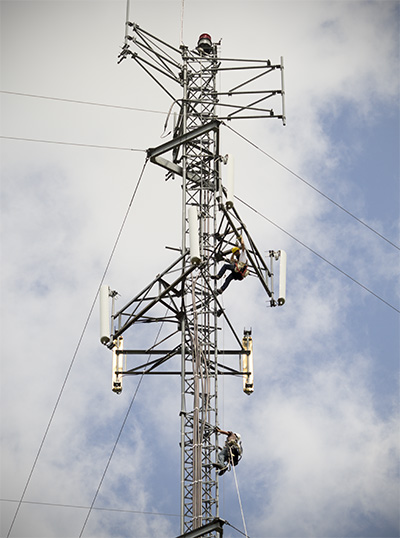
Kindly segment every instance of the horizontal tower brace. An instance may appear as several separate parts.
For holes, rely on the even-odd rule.
[[[174,138],[170,141],[163,144],[155,148],[149,148],[147,151],[147,156],[151,159],[176,148],[195,139],[212,130],[218,130],[221,121],[213,120],[208,123],[192,130],[185,134]]]
[[[135,367],[120,373],[125,375],[152,374],[158,373],[161,375],[171,374],[171,371],[155,372],[156,368],[157,368],[169,360],[173,356],[178,354],[174,351],[159,359],[156,359],[152,361],[148,361]],[[220,375],[242,375],[249,372],[243,372],[222,363],[217,363],[216,370],[212,364],[209,365],[210,373],[215,373],[215,371]],[[247,350],[236,351],[224,352],[224,355],[241,355],[248,354]],[[187,375],[194,375],[194,372],[187,371]],[[173,371],[174,375],[177,372]]]
[[[119,374],[126,375],[181,375],[181,371],[152,371],[138,370],[132,371],[130,370],[128,371],[119,372]],[[248,372],[233,371],[218,371],[218,375],[242,376],[248,374]],[[186,373],[189,375],[195,375],[190,371]]]
[[[278,95],[282,94],[284,92],[281,90],[254,90],[236,91],[230,90],[232,91],[224,92],[216,92],[215,95],[218,96],[225,96],[240,95],[261,94],[269,93],[271,96]],[[221,102],[218,102],[218,105],[221,106]]]
[[[271,119],[273,118],[280,119],[285,122],[285,116],[281,115],[283,114],[275,115],[268,114],[266,115],[254,115],[238,116],[232,117],[231,115],[225,116],[220,116],[220,119],[229,121],[234,120],[255,119]]]
[[[181,353],[181,347],[169,350],[154,350],[156,349],[148,350],[115,350],[115,354],[132,355],[158,355],[156,354],[164,355],[169,354],[176,355]],[[235,355],[250,354],[250,351],[243,349],[238,350],[218,350],[217,353],[219,355]],[[192,351],[189,349],[185,349],[187,353]]]

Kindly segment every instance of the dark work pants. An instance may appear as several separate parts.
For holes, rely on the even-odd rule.
[[[225,273],[227,270],[231,271],[229,275],[228,275],[220,289],[221,289],[222,292],[226,290],[232,280],[242,280],[242,275],[239,273],[235,271],[235,267],[233,264],[227,263],[221,267],[221,268],[218,273],[218,278],[222,277]]]

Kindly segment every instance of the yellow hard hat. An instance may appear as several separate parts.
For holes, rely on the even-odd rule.
[[[239,251],[240,249],[237,247],[233,247],[232,249],[232,253],[235,253]]]

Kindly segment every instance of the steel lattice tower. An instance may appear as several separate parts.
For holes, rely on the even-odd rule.
[[[184,530],[200,527],[204,521],[209,522],[218,511],[216,479],[212,477],[212,462],[215,457],[215,446],[210,442],[217,419],[216,316],[216,303],[208,301],[209,293],[205,280],[205,272],[195,272],[185,281],[182,308],[184,314],[182,338],[186,345],[182,348],[181,407],[181,473],[182,477],[181,508],[185,524]],[[183,207],[195,207],[200,218],[199,236],[200,258],[205,260],[215,249],[216,213],[216,196],[218,184],[218,132],[211,130],[183,146]],[[209,55],[193,58],[187,50],[183,51],[184,68],[183,73],[183,107],[182,126],[184,134],[204,125],[215,118],[216,98],[216,63],[215,50]],[[182,252],[189,246],[189,228],[185,210],[182,225]],[[183,261],[183,273],[191,261],[187,256]]]
[[[149,160],[167,170],[167,177],[178,174],[182,179],[182,237],[179,257],[117,313],[113,302],[111,331],[107,325],[107,314],[102,316],[102,342],[113,351],[113,391],[122,391],[122,376],[164,373],[180,375],[181,379],[181,534],[192,531],[212,522],[219,516],[218,479],[211,464],[216,461],[218,445],[218,375],[244,376],[247,372],[221,363],[220,359],[232,355],[247,356],[249,352],[238,337],[216,295],[216,283],[210,280],[210,275],[215,274],[217,262],[222,261],[240,236],[245,236],[250,273],[259,279],[269,298],[270,305],[275,306],[285,300],[275,300],[272,283],[273,273],[258,250],[231,201],[227,201],[227,191],[221,180],[221,169],[224,158],[220,155],[219,142],[221,121],[241,117],[278,117],[284,121],[283,62],[272,66],[270,61],[240,60],[224,60],[218,57],[218,47],[206,33],[200,36],[198,46],[192,50],[185,46],[176,49],[132,23],[128,23],[125,44],[120,55],[120,61],[130,57],[136,61],[172,99],[180,109],[171,141],[146,151]],[[145,349],[124,349],[122,333],[136,324],[149,323],[160,324],[169,323],[172,328],[167,336]],[[226,92],[217,91],[217,77],[221,69],[251,71],[250,78]],[[221,315],[227,322],[238,346],[221,354],[218,344],[218,335]],[[282,84],[279,90],[247,89],[263,76],[276,70],[280,71]],[[272,109],[260,108],[262,102],[276,95],[281,95],[282,113],[276,116]],[[122,356],[147,356],[147,362],[128,369],[123,368]],[[180,371],[166,371],[162,368],[174,357],[180,357]],[[104,285],[101,300],[104,306],[116,294]],[[176,98],[168,83],[181,86],[182,98]],[[239,104],[222,102],[226,95],[238,97]],[[257,99],[250,103],[239,102],[243,96]],[[216,112],[226,108],[232,113],[224,117]],[[270,250],[271,263],[280,256]],[[206,536],[214,536],[214,530],[208,530]],[[169,160],[163,156],[171,153]],[[168,347],[161,347],[167,341]]]

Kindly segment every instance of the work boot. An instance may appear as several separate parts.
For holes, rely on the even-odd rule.
[[[218,472],[219,476],[222,476],[228,469],[228,465],[227,465],[224,467]]]

